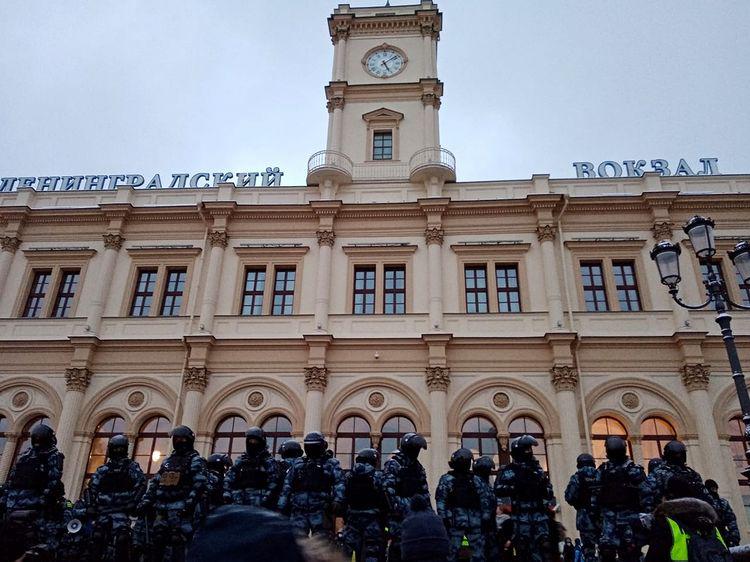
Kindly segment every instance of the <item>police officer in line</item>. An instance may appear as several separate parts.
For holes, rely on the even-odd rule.
[[[115,562],[125,562],[131,560],[131,525],[130,516],[134,514],[137,505],[146,489],[146,478],[139,464],[128,457],[129,441],[124,435],[116,435],[110,439],[107,448],[107,461],[96,470],[84,495],[88,514],[93,520],[92,553],[94,560],[104,560],[109,547],[113,549]]]
[[[224,495],[224,483],[227,470],[233,466],[230,457],[226,454],[214,453],[207,458],[208,479],[209,477],[207,500],[207,511],[210,512],[226,503]]]
[[[707,490],[714,500],[713,504],[718,517],[718,521],[717,526],[728,547],[738,546],[741,540],[740,533],[738,528],[736,516],[727,500],[719,496],[718,489],[718,484],[713,479],[707,479],[705,483]]]
[[[518,560],[533,562],[544,562],[558,546],[552,535],[556,502],[551,482],[534,455],[533,448],[538,445],[537,440],[527,434],[514,440],[510,447],[512,462],[501,469],[495,481],[495,494],[502,505],[511,505],[511,516],[514,532],[513,543]]]
[[[279,448],[279,455],[281,459],[277,464],[278,471],[281,477],[280,480],[282,486],[285,476],[292,465],[296,464],[303,455],[304,454],[301,446],[297,441],[289,440],[281,444]]]
[[[592,499],[592,507],[601,514],[601,533],[599,543],[600,558],[602,562],[636,562],[640,560],[641,546],[637,531],[639,524],[640,503],[639,498],[639,488],[647,478],[643,468],[628,458],[626,442],[620,437],[610,436],[605,439],[605,447],[607,460],[598,467],[596,476],[595,489]]]
[[[150,550],[153,560],[184,561],[185,547],[190,540],[203,515],[200,508],[204,504],[208,486],[208,474],[206,462],[194,448],[195,435],[188,426],[178,426],[171,431],[173,451],[164,461],[156,474],[151,480],[138,511],[153,518],[150,535]]]
[[[264,431],[258,427],[250,427],[245,434],[246,452],[241,455],[227,473],[224,482],[224,495],[227,502],[236,504],[273,509],[278,485],[278,473],[276,462],[268,451],[266,437]]]
[[[484,455],[474,460],[472,470],[475,475],[479,477],[483,484],[489,491],[493,498],[493,503],[492,516],[489,522],[483,529],[483,536],[485,543],[485,556],[486,560],[491,561],[497,560],[499,556],[498,528],[496,514],[496,503],[494,499],[494,490],[491,481],[491,475],[495,468],[495,463],[492,457]]]
[[[485,482],[471,471],[473,455],[470,449],[460,448],[451,455],[449,465],[452,470],[441,476],[435,494],[437,514],[443,521],[449,536],[449,562],[456,562],[464,537],[466,537],[472,550],[471,562],[483,562],[485,558],[485,536],[495,516],[496,503],[494,495]]]
[[[30,433],[31,447],[21,454],[9,475],[0,500],[0,504],[7,520],[18,524],[19,528],[23,528],[26,535],[25,540],[27,547],[39,545],[38,551],[53,552],[57,549],[64,506],[64,486],[61,481],[65,456],[56,447],[57,441],[54,431],[48,426],[40,424],[33,427]]]
[[[303,443],[305,455],[299,462],[292,465],[286,476],[278,505],[279,511],[290,516],[293,528],[300,536],[317,535],[332,539],[333,523],[331,512],[341,512],[344,492],[343,476],[338,460],[330,457],[326,453],[328,444],[321,432],[311,432],[306,435]]]
[[[387,503],[382,472],[377,469],[379,458],[378,451],[369,447],[358,452],[351,471],[346,474],[344,481],[344,497],[343,514],[346,524],[342,532],[342,542],[347,559],[351,559],[353,552],[358,562],[378,562],[383,559],[385,548],[385,519],[387,511]]]
[[[600,532],[599,515],[593,510],[592,499],[595,491],[597,473],[595,461],[592,455],[585,453],[577,456],[577,471],[571,477],[565,491],[565,499],[567,503],[576,509],[576,528],[579,532],[585,560],[592,562],[596,560],[596,545]]]
[[[401,439],[399,448],[385,464],[383,468],[386,492],[389,507],[388,524],[390,543],[388,551],[388,562],[401,562],[400,540],[401,536],[401,524],[409,511],[412,498],[418,495],[423,497],[426,505],[430,505],[430,497],[425,470],[418,458],[420,452],[427,449],[427,443],[423,436],[411,432],[404,435]]]

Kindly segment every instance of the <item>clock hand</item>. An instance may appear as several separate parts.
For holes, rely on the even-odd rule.
[[[385,62],[389,62],[399,57],[397,56],[399,55],[395,55],[393,56]]]
[[[381,64],[385,66],[386,70],[390,70],[387,63],[389,61],[381,61]]]

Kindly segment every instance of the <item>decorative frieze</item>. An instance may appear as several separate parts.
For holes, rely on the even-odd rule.
[[[317,230],[316,234],[319,246],[326,246],[333,247],[335,240],[335,232],[332,230]]]
[[[184,373],[183,384],[186,390],[193,391],[204,392],[207,386],[210,373],[206,367],[187,367]]]
[[[671,240],[673,233],[673,223],[668,221],[663,222],[655,222],[651,229],[654,239],[658,241],[663,240]]]
[[[577,388],[578,382],[578,373],[575,367],[567,365],[555,365],[550,371],[552,384],[556,391],[573,391]]]
[[[554,241],[556,237],[556,230],[555,226],[551,225],[541,225],[537,227],[536,232],[539,242],[550,241]]]
[[[18,249],[22,241],[18,237],[13,237],[5,236],[0,239],[0,243],[2,251],[6,251],[11,253],[15,253]]]
[[[105,249],[113,249],[117,251],[120,250],[125,239],[124,237],[118,234],[107,233],[103,235],[104,245]]]
[[[710,366],[703,364],[689,364],[682,367],[682,383],[687,389],[688,391],[699,390],[707,390],[709,385],[710,377]]]
[[[429,391],[440,391],[444,392],[447,391],[450,381],[450,369],[447,367],[441,367],[438,366],[434,367],[427,367],[425,370],[425,380]]]
[[[305,367],[304,374],[304,380],[307,390],[311,390],[324,391],[327,386],[328,378],[328,372],[326,367],[311,366],[313,367]]]
[[[65,371],[66,390],[70,391],[85,392],[90,383],[90,381],[92,374],[88,368],[67,368]]]
[[[437,244],[442,245],[444,238],[444,230],[439,227],[428,227],[425,231],[425,238],[427,244]]]
[[[228,237],[226,231],[211,231],[208,236],[209,242],[212,247],[217,246],[224,248],[226,248],[228,244]]]

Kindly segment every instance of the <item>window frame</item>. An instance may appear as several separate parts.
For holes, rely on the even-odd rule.
[[[728,251],[732,250],[743,239],[732,237],[722,236],[716,238],[715,243],[716,249],[716,253],[709,261],[720,264],[722,274],[728,294],[733,301],[742,304],[743,302],[743,290],[740,284],[736,268],[728,256]],[[705,289],[703,283],[703,277],[701,267],[701,261],[696,256],[689,238],[682,241],[682,242],[693,265],[697,292],[696,299],[705,300]],[[688,277],[687,267],[683,271],[683,280]]]
[[[89,453],[84,468],[84,472],[81,490],[85,489],[97,468],[106,463],[108,459],[106,445],[104,451],[103,462],[90,472],[88,470],[92,459],[94,444],[97,439],[102,439],[107,441],[117,435],[125,435],[127,423],[124,417],[118,414],[112,414],[106,416],[98,422],[89,444]],[[99,431],[102,426],[107,423],[111,423],[115,419],[121,420],[122,426],[122,431],[114,431]]]
[[[373,315],[377,313],[376,303],[377,293],[377,269],[376,265],[355,265],[353,270],[354,280],[354,284],[352,292],[352,314],[357,315]],[[361,290],[357,288],[357,276],[359,272],[364,274],[363,280],[364,286]],[[357,312],[357,295],[362,295],[363,299],[361,305],[363,311]],[[367,296],[372,295],[371,311],[368,312]],[[368,287],[370,281],[372,282],[372,286]],[[372,274],[370,280],[368,274]]]
[[[400,162],[400,136],[399,132],[400,122],[404,119],[404,114],[384,107],[364,114],[363,113],[362,118],[366,123],[365,162],[386,165]],[[392,150],[391,159],[374,159],[374,137],[376,133],[382,133],[384,132],[390,132],[392,141]]]
[[[544,463],[540,463],[545,472],[549,474],[550,470],[550,458],[548,445],[549,439],[543,424],[534,416],[524,412],[520,412],[508,421],[508,429],[509,443],[518,437],[525,435],[529,435],[541,443],[537,446],[543,448]],[[523,432],[515,432],[511,431],[511,425],[518,420],[530,420],[540,427],[540,431],[529,431],[525,428]],[[535,455],[538,461],[540,456],[538,451],[535,451]],[[526,426],[525,421],[523,426]]]
[[[42,413],[40,413],[33,416],[25,422],[16,438],[14,450],[10,465],[11,469],[16,463],[21,454],[27,450],[30,445],[30,434],[32,429],[38,422],[42,421],[44,426],[45,425],[51,426],[52,421],[50,417]],[[27,443],[29,444],[25,447],[24,447]]]
[[[354,466],[354,462],[359,449],[357,446],[357,440],[366,437],[369,439],[369,448],[373,448],[373,432],[371,422],[363,415],[355,413],[349,413],[340,419],[336,427],[336,432],[334,438],[334,457],[338,459],[341,464],[343,470],[349,470]],[[355,418],[363,421],[367,424],[368,432],[357,432],[356,430],[351,432],[341,432],[340,428],[346,421],[353,418]],[[345,439],[351,441],[352,449],[350,452],[339,453],[339,439]],[[347,467],[345,462],[338,456],[345,455],[349,457],[350,465]]]
[[[185,291],[187,280],[187,267],[173,267],[171,266],[166,268],[165,279],[161,300],[159,316],[164,317],[172,317],[179,316],[182,311],[183,307]],[[181,273],[185,276],[182,282],[183,290],[179,292],[175,291],[170,291],[171,275],[174,273]],[[177,314],[165,314],[166,303],[168,298],[173,298],[172,303],[179,295],[180,303],[177,309]],[[171,309],[174,309],[174,304],[171,304]]]
[[[626,259],[612,259],[611,265],[613,274],[615,297],[621,312],[638,312],[643,311],[642,299],[638,285],[638,276],[636,270],[636,265],[634,260]],[[626,291],[635,290],[636,301],[638,308],[637,310],[628,309],[624,311],[620,305],[619,292],[621,287]],[[615,273],[615,268],[624,266],[628,266],[632,267],[632,274],[635,284],[633,285],[617,285],[617,276]],[[630,299],[628,297],[626,301],[630,303]]]
[[[56,293],[55,294],[51,311],[51,317],[56,318],[66,318],[70,317],[70,311],[71,311],[76,298],[80,291],[81,283],[81,273],[80,269],[62,268]],[[77,276],[75,287],[72,293],[63,293],[63,288],[67,278],[67,276],[72,274]],[[60,316],[57,315],[58,308],[63,298],[67,299],[68,306],[62,310],[65,311],[67,307],[67,313]]]
[[[520,277],[518,263],[503,263],[495,262],[493,271],[495,284],[495,299],[497,300],[498,314],[517,314],[522,312],[521,295]],[[501,288],[498,283],[498,277],[497,272],[502,269],[508,270],[513,269],[515,272],[516,288],[506,287]],[[518,310],[509,310],[505,311],[501,310],[500,297],[501,293],[510,295],[514,293],[518,295],[517,303],[513,303],[509,296],[508,304],[510,308],[514,304],[518,305]],[[511,278],[506,275],[506,280]]]
[[[169,443],[169,434],[174,426],[167,416],[157,413],[148,417],[141,422],[136,431],[130,458],[136,462],[138,462],[136,458],[138,449],[138,444],[140,440],[145,438],[151,440],[147,469],[142,468],[147,479],[151,479],[156,474],[164,459],[166,459],[171,450],[171,443],[160,459],[158,467],[152,472],[149,471],[154,467],[153,454],[158,440],[166,438]],[[167,421],[169,429],[163,433],[156,431],[147,433],[143,431],[144,427],[153,420],[161,417]]]
[[[732,450],[732,460],[739,485],[746,488],[750,486],[750,480],[741,475],[740,471],[745,469],[747,465],[746,458],[744,452],[750,447],[750,443],[745,439],[744,430],[745,426],[742,420],[742,414],[738,413],[730,418],[727,422],[726,431],[727,429],[727,439],[731,452],[732,443],[742,443],[742,452],[741,456],[736,456]],[[733,433],[730,425],[737,425],[739,430],[738,434]],[[744,493],[741,495],[748,495]]]
[[[371,160],[379,162],[382,161],[394,161],[394,134],[392,129],[377,129],[372,131],[372,152],[370,156]],[[386,147],[385,141],[390,140],[390,147]],[[380,143],[383,146],[378,146],[378,136],[382,139]],[[378,150],[380,153],[381,157],[378,157]],[[391,149],[387,152],[386,148]],[[385,157],[386,153],[389,157]]]
[[[405,243],[390,243],[386,245],[369,245],[343,246],[342,249],[349,259],[346,291],[347,297],[346,313],[354,316],[354,281],[355,269],[359,267],[375,267],[375,301],[374,314],[356,314],[356,316],[401,316],[412,313],[413,307],[413,293],[411,289],[413,266],[413,255],[417,249],[416,245]],[[403,267],[405,278],[404,290],[405,294],[404,313],[385,313],[385,269],[390,267]]]
[[[263,308],[266,302],[265,297],[265,293],[268,282],[268,274],[266,266],[258,266],[251,265],[243,267],[243,278],[240,301],[239,316],[263,316]],[[248,277],[251,271],[256,274],[253,285],[254,289],[250,291],[247,290]],[[257,290],[258,282],[258,274],[263,273],[263,290]],[[250,314],[245,314],[246,298],[250,297]],[[257,306],[261,309],[259,314],[253,313]],[[259,297],[260,304],[255,303]]]
[[[404,414],[396,412],[382,422],[380,435],[378,439],[377,448],[379,455],[381,466],[384,465],[386,459],[386,455],[391,455],[397,450],[400,443],[400,439],[407,433],[412,432],[416,433],[417,429],[411,417]],[[390,421],[396,419],[406,419],[411,425],[413,428],[403,432],[396,431],[396,432],[385,431],[385,427]],[[385,439],[396,439],[396,446],[394,450],[389,452],[384,452],[383,445]]]
[[[666,418],[660,415],[649,415],[640,422],[639,431],[639,436],[641,453],[641,457],[642,464],[647,465],[650,460],[654,458],[659,458],[663,450],[664,445],[673,440],[678,439],[678,433],[673,423]],[[656,433],[644,433],[644,427],[645,423],[653,421],[656,425],[656,420],[661,421],[669,426],[673,433],[670,435],[662,435],[658,433],[658,428]],[[657,450],[659,457],[647,457],[644,444],[653,442],[657,443]]]
[[[157,267],[144,267],[138,269],[135,277],[135,281],[132,293],[128,316],[137,318],[152,316],[152,312],[155,307],[155,303],[159,300],[156,292],[159,276],[159,271]],[[151,291],[139,291],[144,276],[150,276],[144,280],[148,286],[151,282],[151,276],[153,276],[153,286]],[[142,311],[146,308],[145,299],[150,297],[151,301],[148,305],[148,314],[135,314],[136,306]],[[143,301],[137,301],[142,297]]]
[[[609,312],[612,310],[610,304],[610,291],[607,290],[607,276],[606,274],[604,260],[581,260],[579,263],[579,280],[583,297],[584,312]],[[594,309],[589,309],[586,297],[587,292],[594,292],[594,300],[590,302],[594,304]],[[584,284],[584,267],[588,270],[587,276],[591,278],[592,284],[588,285]],[[601,285],[594,284],[593,277],[601,277]],[[596,299],[596,293],[603,292],[603,300]],[[598,276],[595,272],[594,268],[598,269]],[[618,309],[619,307],[619,298],[618,300]],[[598,308],[602,306],[605,308]]]
[[[407,285],[406,264],[387,264],[383,266],[383,302],[382,315],[401,315],[406,314]],[[403,271],[404,277],[404,285],[403,290],[395,287],[399,278],[394,275],[394,288],[390,289],[387,288],[388,272]],[[391,294],[394,295],[394,302],[392,303],[394,310],[391,312],[387,312],[386,308],[388,304],[386,296]],[[403,294],[403,303],[397,302],[397,296]],[[402,304],[403,304],[403,312],[396,309]],[[377,299],[377,291],[376,296]]]
[[[281,265],[274,267],[270,308],[270,316],[291,316],[295,314],[295,297],[298,284],[297,271],[297,266]],[[284,274],[282,281],[284,288],[279,290],[276,285],[280,282],[279,275]],[[287,289],[290,281],[289,276],[290,272],[295,277],[291,280],[292,286],[291,290]],[[281,297],[279,312],[276,312],[277,308],[277,297]],[[286,312],[287,306],[291,312]],[[288,299],[291,299],[291,303],[287,303]]]
[[[215,425],[211,441],[211,454],[215,454],[217,441],[219,439],[225,438],[229,439],[228,449],[227,453],[234,463],[236,459],[232,451],[235,440],[241,441],[242,445],[240,454],[244,453],[246,449],[245,444],[245,434],[248,428],[248,423],[245,417],[236,413],[231,413],[222,417]],[[233,420],[233,431],[220,431],[220,427],[229,420]],[[241,420],[241,425],[242,429],[236,429],[237,420]]]
[[[461,425],[459,440],[462,447],[466,447],[464,439],[477,439],[477,454],[475,458],[485,455],[490,456],[488,452],[483,451],[482,440],[486,439],[490,439],[490,434],[494,441],[496,450],[491,456],[495,463],[496,469],[500,467],[501,461],[501,456],[503,449],[499,436],[497,425],[494,421],[485,415],[477,414],[472,414],[465,418]],[[494,429],[494,433],[477,431],[464,431],[466,424],[477,419],[482,420],[490,425]]]
[[[280,413],[271,413],[265,417],[260,425],[266,436],[269,451],[274,458],[279,452],[279,447],[285,442],[293,439],[293,425],[291,420],[287,415]],[[264,427],[273,420],[276,420],[276,428],[278,428],[278,419],[285,419],[289,424],[289,431],[287,432],[277,430],[268,430]]]
[[[628,430],[627,425],[619,419],[607,413],[605,413],[595,418],[591,423],[590,433],[590,437],[592,444],[592,449],[594,449],[593,445],[594,441],[606,441],[606,438],[613,435],[622,437],[625,441],[627,445],[628,454],[629,458],[635,462],[632,442],[633,436]],[[594,432],[594,426],[598,421],[605,419],[612,420],[614,421],[623,428],[624,436],[616,434],[610,433],[606,435]],[[596,457],[594,450],[591,450],[596,462],[602,461],[603,462],[607,460],[606,457]]]

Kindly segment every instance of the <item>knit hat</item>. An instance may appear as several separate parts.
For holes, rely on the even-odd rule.
[[[403,520],[401,534],[401,552],[402,558],[405,562],[418,561],[443,561],[447,560],[449,544],[446,529],[441,519],[431,511],[427,502],[419,496],[415,496],[411,503],[412,513]]]

